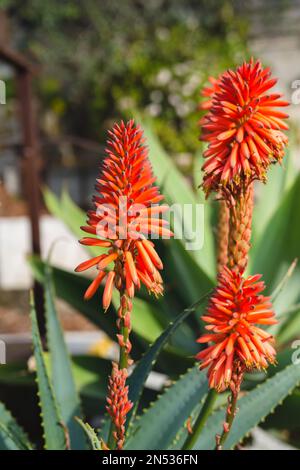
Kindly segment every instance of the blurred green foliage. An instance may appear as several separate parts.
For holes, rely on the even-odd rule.
[[[197,133],[199,90],[209,74],[217,74],[245,57],[247,22],[236,13],[233,1],[177,0],[91,0],[5,0],[2,5],[13,20],[14,32],[13,37],[17,47],[32,55],[43,67],[38,81],[39,95],[45,110],[51,110],[60,123],[60,131],[99,140],[113,119],[126,118],[135,110],[142,110],[145,115],[155,117],[155,130],[166,148],[173,154],[191,152],[198,148]]]

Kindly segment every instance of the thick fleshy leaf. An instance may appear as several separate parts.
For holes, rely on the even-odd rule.
[[[30,443],[26,434],[22,428],[18,424],[14,418],[11,414],[5,407],[3,403],[0,403],[0,450],[30,450],[33,448],[31,443]]]
[[[257,244],[252,248],[251,272],[262,273],[265,281],[271,292],[281,279],[295,258],[300,257],[300,246],[299,242],[300,236],[300,222],[296,215],[299,211],[300,189],[300,177],[297,177],[292,187],[287,191],[280,204],[259,239]],[[287,305],[295,302],[300,294],[299,290],[300,272],[300,267],[297,266],[294,273],[292,282],[289,283],[289,289],[285,289],[285,294],[281,296],[281,301]],[[289,303],[285,301],[286,297]]]
[[[177,317],[152,345],[150,347],[136,366],[132,374],[128,379],[129,387],[129,399],[134,403],[134,407],[130,415],[134,415],[145,383],[153,366],[155,363],[159,354],[175,332],[179,326],[183,323],[186,318],[194,312],[196,308],[204,302],[208,296],[208,294],[206,294],[194,304],[190,307],[186,309],[180,314]]]
[[[84,236],[84,232],[79,228],[85,225],[86,213],[78,207],[71,199],[67,191],[63,191],[61,198],[58,198],[49,188],[45,188],[43,192],[44,200],[47,208],[51,214],[59,219],[64,222],[74,235],[79,239]],[[85,246],[85,250],[93,256],[97,256],[103,253],[104,249],[100,247],[90,246]]]
[[[200,268],[193,258],[191,258],[180,242],[177,240],[173,240],[166,253],[166,258],[165,269],[174,289],[183,300],[186,305],[194,302],[204,293],[213,287],[214,283]]]
[[[36,374],[39,393],[39,402],[41,409],[41,416],[44,432],[45,448],[48,450],[66,450],[67,444],[67,439],[65,427],[54,395],[53,388],[48,375],[47,371],[40,338],[33,299],[31,299],[31,308],[30,315],[32,326],[32,338],[34,350],[34,354],[36,365]]]
[[[292,364],[288,366],[255,388],[240,399],[238,405],[239,410],[235,418],[232,428],[223,449],[231,449],[243,439],[249,432],[269,415],[287,397],[300,382],[300,366]],[[205,429],[195,445],[194,449],[214,449],[215,445],[215,435],[221,432],[225,414],[225,407],[210,415],[205,425]]]
[[[130,436],[126,445],[126,449],[143,450],[148,450],[167,449],[175,438],[179,430],[184,427],[187,420],[196,406],[203,402],[208,389],[207,379],[205,372],[200,372],[197,365],[172,385],[153,403],[150,408],[144,411],[143,415],[136,419],[129,430]]]
[[[88,438],[92,448],[92,450],[102,450],[101,448],[101,444],[95,431],[88,423],[84,423],[81,419],[77,418],[77,421],[82,430],[84,431],[87,437]]]
[[[52,267],[54,284],[55,290],[58,297],[64,300],[84,315],[93,323],[99,327],[104,331],[112,338],[115,334],[115,319],[113,315],[108,314],[104,315],[102,311],[101,302],[101,289],[99,289],[99,294],[94,296],[91,300],[87,301],[83,300],[83,295],[91,282],[83,276],[72,273],[58,268]],[[28,260],[34,276],[39,282],[44,283],[45,281],[45,264],[39,257],[33,256]],[[111,308],[113,311],[113,305]]]
[[[291,176],[295,179],[296,171],[294,170],[290,176],[290,171],[293,167],[293,162],[291,158],[289,150],[287,148],[283,162],[283,166],[277,165],[273,165],[268,171],[268,179],[267,184],[261,184],[260,182],[255,185],[256,202],[253,217],[253,228],[252,241],[255,246],[257,241],[262,235],[281,202],[284,195],[293,182]]]
[[[47,330],[47,343],[50,355],[51,377],[57,403],[61,413],[62,418],[69,431],[71,447],[73,449],[84,449],[86,446],[86,440],[83,431],[75,421],[75,416],[80,417],[81,413],[80,402],[76,389],[72,371],[70,358],[66,347],[61,326],[58,319],[54,301],[54,292],[50,267],[46,264],[45,275],[45,303]]]
[[[145,132],[149,147],[150,157],[154,172],[158,179],[158,183],[162,188],[163,193],[170,205],[177,204],[183,209],[183,218],[184,236],[181,241],[186,249],[186,242],[191,235],[195,235],[196,224],[202,219],[197,212],[197,205],[199,201],[185,179],[180,173],[173,162],[162,147],[158,139],[152,130],[151,123],[143,121],[141,124]],[[213,278],[215,274],[214,244],[211,230],[208,224],[204,221],[196,230],[197,235],[203,234],[204,240],[204,246],[187,252],[196,261],[203,272],[208,276]]]
[[[170,323],[170,324],[151,346],[137,364],[128,379],[129,391],[129,399],[133,402],[134,406],[127,417],[127,427],[130,423],[131,419],[135,416],[138,406],[144,387],[146,381],[157,360],[157,358],[181,324],[206,300],[209,294],[206,294],[199,300],[176,317],[175,321]],[[109,419],[104,419],[101,432],[104,439],[106,439],[109,426]]]
[[[67,302],[105,332],[114,340],[116,334],[115,315],[118,304],[118,297],[116,292],[113,297],[113,301],[109,312],[104,313],[101,304],[101,299],[103,288],[99,287],[99,292],[91,299],[88,301],[83,300],[83,295],[91,281],[84,276],[78,275],[58,268],[52,267],[56,295]],[[143,351],[139,342],[139,337],[143,340],[153,342],[160,335],[163,330],[163,325],[159,318],[161,318],[160,311],[151,303],[137,297],[134,301],[134,311],[132,317],[132,322],[133,332],[136,333],[135,352],[138,353]],[[45,263],[39,258],[32,256],[29,260],[30,265],[36,279],[43,283],[45,282]],[[173,341],[171,353],[178,351],[179,355],[183,354],[178,349],[175,341]]]

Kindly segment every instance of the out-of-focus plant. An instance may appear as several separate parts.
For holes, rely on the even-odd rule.
[[[59,119],[62,132],[99,140],[99,131],[103,137],[106,128],[111,126],[113,120],[130,116],[133,109],[143,110],[146,116],[156,117],[154,126],[165,147],[174,154],[192,152],[198,148],[195,126],[199,87],[207,78],[207,73],[215,74],[239,61],[245,52],[247,21],[230,1],[159,0],[147,2],[140,0],[127,0],[122,2],[122,12],[119,0],[104,0],[66,1],[54,0],[34,1],[7,0],[4,5],[15,26],[15,37],[19,47],[31,54],[42,64],[38,87],[41,100],[46,114],[52,109],[52,119],[46,119],[48,128],[53,121],[53,116]]]

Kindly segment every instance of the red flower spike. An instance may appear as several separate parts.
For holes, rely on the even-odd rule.
[[[240,274],[225,267],[218,277],[219,282],[210,300],[206,314],[202,318],[207,324],[206,328],[208,332],[198,339],[198,343],[213,343],[200,352],[196,357],[201,362],[200,369],[208,368],[209,386],[220,392],[224,391],[230,384],[235,363],[239,363],[248,370],[259,369],[265,369],[269,363],[275,363],[276,352],[272,345],[274,341],[272,336],[255,324],[266,325],[276,324],[270,298],[260,295],[265,287],[260,275],[252,276],[245,278]]]
[[[247,184],[256,179],[265,181],[266,171],[271,163],[281,162],[284,155],[284,147],[288,144],[288,139],[282,131],[289,129],[284,120],[288,117],[286,113],[276,110],[275,107],[286,107],[289,103],[281,99],[283,95],[276,93],[266,94],[275,84],[277,79],[272,79],[269,68],[263,68],[259,60],[255,62],[251,59],[249,63],[244,63],[234,71],[229,70],[212,83],[212,87],[205,89],[203,94],[210,98],[200,106],[208,113],[199,121],[202,128],[201,139],[209,144],[203,155],[206,160],[202,168],[204,172],[203,188],[207,195],[212,191],[218,191],[224,188],[234,191],[242,182]]]
[[[129,297],[133,297],[136,289],[140,288],[141,283],[145,284],[149,291],[157,295],[163,292],[162,280],[158,270],[162,269],[163,265],[151,241],[146,238],[152,234],[168,237],[173,235],[167,227],[168,223],[159,216],[169,209],[167,205],[160,206],[156,205],[164,198],[160,195],[158,187],[154,185],[156,179],[153,175],[141,128],[135,125],[132,120],[127,123],[115,124],[113,128],[109,133],[110,138],[107,143],[106,155],[101,168],[101,175],[96,184],[97,194],[94,198],[95,209],[88,212],[87,226],[81,227],[88,234],[96,235],[96,238],[85,237],[79,242],[84,245],[107,248],[107,253],[83,262],[75,270],[80,272],[95,266],[99,273],[85,294],[85,299],[91,298],[95,293],[101,282],[109,271],[106,282],[103,298],[103,306],[105,310],[110,306],[113,285],[119,290],[125,291]]]

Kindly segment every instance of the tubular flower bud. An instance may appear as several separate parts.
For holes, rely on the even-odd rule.
[[[220,91],[220,89],[219,82],[221,77],[217,78],[210,76],[208,79],[210,83],[210,86],[204,87],[201,91],[201,95],[206,99],[204,100],[203,100],[199,106],[199,109],[204,110],[209,110],[213,105],[213,97],[216,92]],[[200,123],[201,125],[201,120]]]

